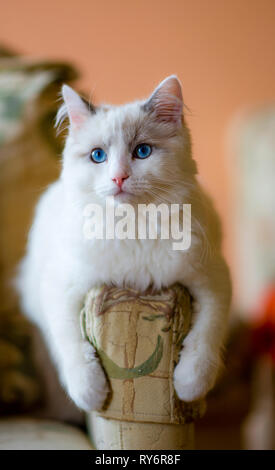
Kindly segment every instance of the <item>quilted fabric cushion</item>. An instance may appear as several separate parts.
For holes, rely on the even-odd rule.
[[[110,382],[112,393],[105,409],[101,411],[99,415],[109,418],[127,421],[164,423],[169,424],[183,424],[191,422],[200,417],[204,410],[204,402],[185,403],[180,401],[176,395],[173,384],[173,373],[182,345],[183,338],[189,332],[191,313],[190,296],[186,289],[177,284],[160,292],[154,292],[150,289],[143,293],[138,292],[133,289],[103,286],[91,289],[86,298],[85,306],[82,312],[82,327],[83,333],[96,349]]]

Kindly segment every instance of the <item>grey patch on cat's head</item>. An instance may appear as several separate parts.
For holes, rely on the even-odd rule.
[[[144,112],[149,113],[153,112],[154,110],[155,105],[156,101],[154,95],[147,100],[147,101],[141,105],[141,108]],[[192,115],[192,112],[190,108],[183,102],[182,101],[183,113],[184,115],[188,113],[188,114]]]
[[[153,109],[152,96],[150,99],[145,102],[145,103],[141,105],[141,109],[145,112],[149,113]]]
[[[146,100],[146,102],[141,105],[141,109],[145,112],[149,114],[154,114],[155,110],[156,102],[156,91],[154,94],[150,96],[150,98]]]

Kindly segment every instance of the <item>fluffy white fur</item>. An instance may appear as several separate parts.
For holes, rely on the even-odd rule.
[[[221,253],[219,222],[209,199],[198,184],[196,177],[196,166],[192,158],[189,133],[182,115],[183,104],[180,83],[174,75],[162,82],[148,100],[117,106],[104,105],[97,107],[89,105],[67,86],[63,87],[64,103],[57,118],[61,122],[67,114],[69,118],[69,131],[63,155],[63,166],[60,178],[46,190],[38,203],[25,257],[20,268],[18,287],[26,315],[40,327],[45,337],[65,388],[76,404],[84,410],[100,409],[106,397],[108,386],[103,371],[92,346],[80,336],[79,314],[85,294],[91,287],[102,283],[131,286],[143,290],[152,284],[157,288],[180,282],[188,288],[195,300],[192,328],[184,342],[180,359],[174,373],[174,383],[178,396],[185,401],[192,401],[204,396],[214,385],[221,362],[221,354],[226,328],[231,292],[228,270]],[[114,195],[117,204],[127,202],[135,206],[139,203],[192,203],[192,243],[188,251],[172,251],[170,240],[85,240],[83,236],[83,209],[87,203],[96,202],[104,206],[107,195]],[[145,142],[153,146],[151,157],[144,160],[133,159],[132,154],[136,145]],[[91,149],[102,147],[108,154],[107,162],[94,164],[90,158]],[[125,175],[129,176],[123,183],[124,192],[119,194],[113,178]]]

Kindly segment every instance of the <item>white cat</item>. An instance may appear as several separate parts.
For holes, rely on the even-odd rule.
[[[190,137],[183,115],[183,105],[181,87],[177,77],[171,76],[162,82],[148,99],[120,106],[101,105],[97,107],[88,103],[65,84],[62,89],[64,101],[57,118],[60,123],[68,114],[69,130],[63,156],[63,166],[60,178],[46,190],[38,203],[25,257],[21,265],[17,283],[26,315],[41,328],[59,372],[60,377],[68,393],[77,405],[84,410],[100,409],[106,398],[108,387],[103,371],[91,344],[82,339],[79,326],[79,314],[85,294],[91,287],[102,283],[131,286],[144,291],[150,284],[158,288],[179,282],[187,287],[195,300],[192,329],[184,341],[180,359],[174,373],[174,383],[177,394],[182,400],[191,401],[204,396],[214,385],[220,365],[231,294],[231,285],[227,267],[221,253],[221,239],[218,219],[209,200],[196,180],[196,165],[192,158]],[[114,195],[116,203],[127,202],[135,206],[139,203],[190,203],[192,207],[192,245],[187,251],[172,251],[171,240],[88,240],[83,237],[83,210],[87,203],[98,203],[105,207],[105,198]]]

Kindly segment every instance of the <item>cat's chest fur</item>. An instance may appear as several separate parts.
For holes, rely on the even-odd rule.
[[[168,240],[95,240],[90,243],[86,243],[82,252],[83,262],[85,265],[85,270],[92,284],[103,283],[119,285],[129,285],[141,289],[146,289],[149,285],[153,285],[158,288],[169,285],[180,280],[183,272],[184,254],[173,250],[171,244]]]

